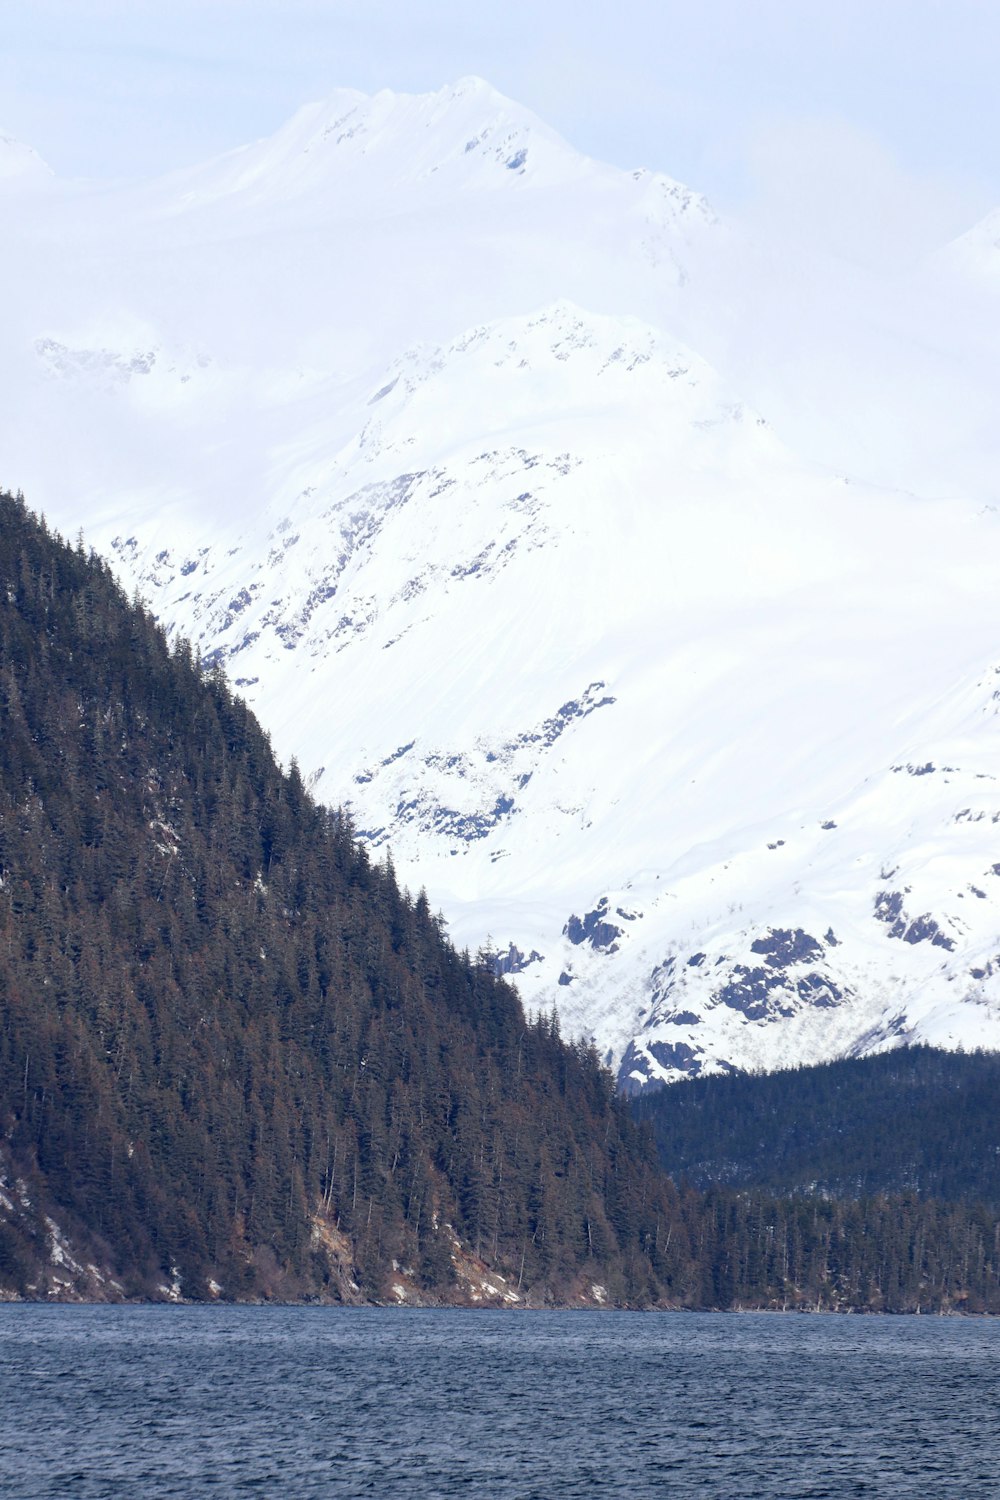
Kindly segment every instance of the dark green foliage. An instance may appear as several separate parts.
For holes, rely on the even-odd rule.
[[[700,1305],[906,1312],[948,1309],[973,1312],[1000,1311],[998,1224],[993,1213],[981,1206],[942,1203],[895,1195],[853,1200],[806,1198],[771,1198],[762,1194],[712,1190],[704,1197],[691,1191],[684,1203],[691,1206],[686,1220],[701,1270]]]
[[[1000,1212],[1000,1054],[965,1054],[920,1047],[763,1075],[709,1076],[641,1096],[635,1113],[651,1125],[665,1170],[702,1188],[720,1184],[765,1188],[776,1194],[805,1193],[855,1199],[888,1192],[958,1202],[981,1202]]]
[[[753,1305],[763,1288],[782,1306],[850,1307],[898,1312],[945,1307],[979,1311],[999,1308],[1000,1115],[1000,1056],[966,1055],[916,1048],[764,1075],[713,1075],[642,1095],[632,1106],[637,1117],[652,1128],[663,1168],[690,1186],[684,1196],[698,1259],[706,1264],[701,1295],[706,1303]]]
[[[102,1249],[130,1292],[150,1292],[179,1272],[186,1295],[203,1296],[212,1278],[230,1295],[343,1295],[354,1274],[377,1295],[395,1259],[433,1289],[453,1280],[451,1226],[466,1247],[541,1294],[563,1290],[584,1270],[623,1298],[668,1292],[673,1263],[655,1250],[655,1225],[677,1200],[591,1051],[566,1045],[545,1017],[528,1026],[513,990],[449,946],[425,899],[400,892],[390,867],[373,867],[343,818],[315,806],[295,768],[282,775],[260,726],[218,673],[205,682],[185,643],[171,651],[153,620],[126,601],[103,562],[44,533],[16,498],[0,497],[0,1119],[7,1173],[20,1173],[68,1233]],[[12,1228],[0,1244],[0,1285],[23,1282],[24,1251]],[[338,1281],[323,1243],[348,1246],[348,1268]]]

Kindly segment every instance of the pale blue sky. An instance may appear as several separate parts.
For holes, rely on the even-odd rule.
[[[649,165],[704,191],[721,207],[788,215],[827,233],[883,215],[929,243],[958,231],[1000,200],[1000,137],[996,81],[1000,59],[1000,4],[993,0],[655,0],[504,0],[490,5],[443,0],[4,0],[0,11],[0,128],[35,146],[62,175],[144,175],[189,163],[272,131],[301,104],[343,86],[420,91],[475,72],[538,113],[579,148],[624,166]]]

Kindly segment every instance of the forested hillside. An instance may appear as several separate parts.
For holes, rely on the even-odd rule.
[[[868,1197],[878,1193],[906,1193],[922,1199],[982,1203],[1000,1213],[1000,1055],[985,1053],[963,1054],[918,1047],[761,1075],[708,1076],[640,1097],[635,1112],[653,1128],[662,1164],[671,1175],[702,1188],[719,1185],[847,1199]]]
[[[184,642],[170,649],[153,619],[125,598],[101,559],[52,536],[10,495],[0,497],[0,1295],[607,1303],[718,1306],[999,1307],[996,1222],[988,1211],[885,1197],[846,1206],[675,1188],[657,1166],[652,1139],[634,1123],[590,1047],[564,1043],[552,1018],[527,1023],[515,992],[483,963],[453,949],[425,897],[401,892],[389,863],[372,864],[343,818],[312,803],[295,768],[282,774],[259,725],[218,673],[206,681]],[[350,717],[351,704],[331,701],[328,713]]]
[[[401,893],[389,865],[372,866],[342,818],[312,804],[295,769],[283,776],[259,725],[218,675],[205,683],[184,643],[171,652],[151,618],[126,602],[102,561],[48,537],[15,498],[0,500],[0,1089],[9,1184],[17,1177],[73,1244],[135,1295],[178,1285],[184,1295],[313,1295],[386,1295],[394,1261],[415,1274],[400,1284],[446,1289],[452,1278],[452,1228],[468,1251],[512,1272],[514,1287],[563,1291],[584,1264],[618,1296],[660,1294],[677,1263],[657,1247],[657,1227],[673,1212],[673,1197],[591,1053],[564,1045],[545,1018],[528,1027],[513,991],[449,945],[425,897]],[[23,1235],[8,1228],[5,1273],[24,1282],[34,1257]]]

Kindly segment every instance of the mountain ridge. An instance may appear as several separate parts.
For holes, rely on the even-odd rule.
[[[656,682],[672,680],[643,640],[677,631],[685,599],[683,574],[669,560],[686,533],[692,557],[712,549],[716,576],[697,574],[692,602],[718,612],[715,632],[758,615],[766,650],[776,650],[769,616],[780,589],[801,615],[801,551],[782,559],[753,536],[760,521],[789,538],[797,533],[828,614],[810,602],[818,649],[831,654],[830,623],[847,632],[843,650],[854,653],[855,617],[837,598],[846,588],[866,588],[866,549],[853,541],[851,514],[870,529],[880,509],[886,538],[906,523],[910,561],[899,574],[900,601],[917,623],[910,570],[934,549],[933,572],[939,576],[941,506],[913,510],[905,499],[848,486],[796,463],[754,413],[733,402],[705,363],[640,326],[585,314],[569,305],[470,331],[446,349],[406,357],[357,406],[364,427],[265,538],[227,549],[228,586],[211,582],[218,548],[193,546],[186,558],[151,545],[146,562],[121,538],[113,546],[168,617],[175,609],[252,695],[270,681],[287,728],[277,733],[286,754],[294,748],[318,794],[345,801],[374,847],[388,843],[408,878],[430,879],[453,918],[458,864],[481,889],[479,927],[458,929],[469,940],[541,955],[517,977],[529,1004],[556,999],[620,1066],[625,1088],[711,1066],[761,1066],[780,1026],[804,1051],[970,1036],[948,993],[963,971],[965,991],[991,992],[993,928],[972,960],[979,979],[952,963],[953,978],[934,980],[939,960],[964,949],[966,923],[943,925],[935,889],[902,921],[903,952],[935,958],[917,969],[923,983],[940,984],[941,1019],[905,1020],[917,975],[910,959],[886,992],[844,947],[844,923],[857,930],[863,954],[892,938],[905,895],[891,884],[899,858],[880,858],[848,915],[781,890],[781,872],[797,847],[788,888],[842,847],[842,829],[875,813],[890,841],[894,803],[918,809],[956,780],[976,804],[949,811],[965,815],[969,839],[991,814],[986,801],[995,754],[983,727],[993,702],[989,677],[949,695],[975,732],[942,754],[931,735],[938,708],[905,751],[904,735],[885,717],[887,764],[865,777],[868,731],[854,751],[856,783],[842,752],[826,766],[827,792],[811,809],[787,809],[787,768],[770,783],[771,812],[712,851],[712,821],[721,833],[712,791],[697,803],[684,837],[696,840],[678,870],[676,856],[657,873],[657,838],[596,890],[586,827],[601,804],[610,829],[630,779],[623,765],[642,764],[662,730]],[[606,494],[621,490],[622,459],[613,445],[615,399],[633,422],[644,398],[666,460],[687,477],[657,533],[642,469],[632,520],[625,497],[607,521]],[[473,645],[477,608],[469,591],[488,591],[492,618],[507,620],[501,694],[495,707],[480,707],[474,742],[450,729],[479,693],[474,676],[487,670]],[[376,700],[352,723],[350,739],[331,755],[314,674],[339,668],[340,690],[360,702],[363,678],[376,651],[394,713],[388,719]],[[534,450],[486,437],[487,446],[453,447],[463,432],[462,389],[503,391],[496,404],[505,424],[529,418]],[[728,923],[720,941],[694,909],[695,928],[683,952],[684,919],[669,909],[685,889],[723,910],[754,887],[758,919]],[[753,684],[743,712],[748,729],[757,717],[757,693],[771,691],[771,666],[725,648],[714,670],[725,684],[735,672]],[[572,841],[570,857],[587,862],[553,909],[554,879],[545,838]],[[632,1022],[608,1015],[607,978],[611,962],[622,966],[632,991]],[[636,632],[635,604],[655,600],[661,555],[671,569],[674,599]],[[968,872],[994,922],[988,847]],[[592,601],[569,643],[559,632],[578,592]],[[743,500],[766,464],[772,493],[748,512]],[[567,799],[565,750],[590,741]],[[516,825],[528,818],[528,840],[514,838],[517,862],[505,887],[503,861]],[[807,688],[814,666],[795,646],[784,660]],[[717,789],[731,799],[747,773],[738,756]],[[624,525],[644,536],[648,563],[615,537]],[[980,1038],[1000,1042],[994,1011],[978,1008]],[[540,371],[558,371],[549,407],[539,407]],[[592,400],[590,451],[580,441],[577,413]],[[661,802],[653,830],[677,824],[677,814]],[[502,383],[524,382],[525,416]],[[594,739],[597,727],[629,719],[629,730]],[[964,540],[956,537],[956,578],[965,583]],[[830,690],[815,698],[822,733]],[[508,911],[505,890],[520,890],[519,912]],[[573,423],[563,429],[559,402],[568,401]],[[971,754],[979,759],[963,772],[952,763]],[[946,774],[915,773],[943,761]],[[900,911],[883,922],[881,900]],[[573,942],[572,923],[592,930]],[[567,582],[557,586],[549,571],[558,566]]]
[[[992,701],[997,510],[976,500],[932,500],[857,481],[801,457],[700,347],[726,351],[724,297],[740,298],[739,244],[695,195],[668,180],[594,164],[480,83],[415,98],[353,96],[298,117],[273,141],[137,190],[58,198],[4,246],[18,297],[0,371],[12,414],[10,462],[48,506],[71,470],[79,522],[168,626],[228,669],[321,798],[347,804],[374,847],[390,846],[404,881],[432,888],[461,943],[495,942],[531,1007],[560,1010],[617,1064],[626,1089],[700,1069],[761,1066],[923,1037],[952,1045],[997,1038],[997,915],[988,846],[997,763]],[[566,173],[530,188],[536,158],[505,166],[510,121],[549,144]],[[253,166],[253,187],[229,191]],[[333,707],[355,706],[345,727]]]

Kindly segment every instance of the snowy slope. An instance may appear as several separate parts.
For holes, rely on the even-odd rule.
[[[35,150],[10,136],[0,133],[0,190],[8,194],[11,190],[43,186],[51,182],[53,177],[51,170]]]
[[[963,274],[970,277],[995,278],[1000,274],[1000,208],[992,211],[965,233],[938,252],[934,259],[939,265],[955,274]]]
[[[732,253],[731,235],[697,195],[654,173],[623,173],[581,157],[533,117],[476,79],[423,98],[345,93],[302,111],[273,139],[140,189],[63,186],[40,197],[4,262],[23,294],[5,307],[0,372],[10,414],[2,474],[69,531],[82,523],[162,617],[220,660],[325,801],[349,804],[359,830],[444,911],[459,943],[492,945],[532,1006],[558,1004],[567,1031],[593,1033],[629,1087],[705,1068],[778,1066],[924,1038],[949,1045],[1000,1045],[1000,640],[996,624],[997,512],[980,502],[930,501],[845,480],[799,458],[691,344],[717,327],[717,258]]]
[[[167,619],[183,618],[265,713],[282,754],[296,753],[323,798],[349,802],[360,831],[443,904],[459,940],[508,952],[531,1004],[557,1003],[568,1027],[590,1032],[638,1078],[725,1064],[763,1066],[911,1037],[999,1044],[997,829],[1000,762],[993,675],[980,667],[994,640],[997,517],[851,486],[793,461],[760,419],[733,402],[710,367],[640,324],[591,317],[564,303],[531,317],[482,326],[446,347],[401,358],[355,404],[356,431],[331,462],[314,466],[299,494],[246,529],[177,550],[164,527],[145,547],[119,535],[114,549]]]

